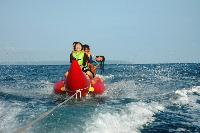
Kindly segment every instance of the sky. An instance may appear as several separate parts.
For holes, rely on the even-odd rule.
[[[136,64],[163,63],[200,63],[200,0],[0,0],[0,64],[22,62],[43,62],[47,61],[54,62],[59,61],[68,62],[70,53],[72,49],[72,42],[77,41],[90,45],[93,55],[104,55],[107,60],[114,60]]]

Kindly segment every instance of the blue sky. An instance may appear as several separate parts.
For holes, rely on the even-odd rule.
[[[19,62],[64,61],[68,62],[72,44],[75,41],[80,41],[89,44],[93,53],[96,55],[105,55],[108,60],[116,60],[127,61],[131,63],[148,63],[195,62],[200,62],[200,1],[198,0],[56,0],[0,0],[0,64],[3,62],[11,62],[9,63]]]

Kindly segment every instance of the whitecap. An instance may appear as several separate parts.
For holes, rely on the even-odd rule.
[[[138,103],[130,103],[125,106],[125,108],[118,110],[115,109],[99,111],[97,109],[93,115],[91,119],[86,122],[86,126],[85,131],[87,133],[131,133],[129,132],[135,133],[140,132],[140,128],[141,130],[145,124],[146,126],[147,124],[152,122],[155,118],[154,116],[157,112],[165,110],[163,109],[165,108],[161,105],[157,103],[151,103],[149,104],[141,102],[136,102]],[[106,108],[105,106],[104,110]]]
[[[104,80],[113,79],[114,78],[114,74],[113,76],[112,74],[103,76],[103,75],[96,74],[96,76],[102,78]]]
[[[15,129],[17,129],[15,128],[19,125],[19,121],[18,123],[16,116],[17,118],[17,116],[22,110],[22,108],[17,105],[15,105],[15,103],[10,104],[0,101],[0,120],[1,118],[0,125],[0,132],[9,133]]]
[[[176,90],[174,95],[171,99],[172,103],[180,105],[187,105],[187,104],[191,105],[195,105],[198,98],[200,94],[200,86],[194,86],[194,87],[186,89],[186,88],[178,90]]]

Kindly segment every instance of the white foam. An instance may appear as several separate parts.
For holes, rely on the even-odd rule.
[[[127,104],[125,108],[119,110],[113,109],[105,111],[95,111],[95,112],[92,117],[86,124],[85,132],[88,133],[128,133],[132,132],[133,133],[140,132],[140,129],[142,129],[144,125],[145,125],[151,122],[155,119],[154,116],[154,114],[160,111],[164,110],[164,107],[161,105],[157,103],[151,103],[149,104],[141,102],[136,102],[138,103],[133,103]]]
[[[39,98],[44,97],[51,95],[53,91],[53,87],[54,83],[50,83],[49,81],[40,80],[42,81],[36,82],[32,82],[32,84],[34,84],[40,87],[28,89],[24,88],[26,89],[21,89],[20,86],[18,86],[14,89],[13,87],[1,87],[1,92],[18,96],[31,97]]]
[[[122,81],[124,80],[117,82],[109,84],[110,85],[106,86],[106,92],[104,94],[105,96],[109,96],[111,98],[134,98],[138,89],[140,89],[140,87],[136,85],[134,81]]]
[[[97,76],[103,79],[103,80],[112,79],[114,78],[114,75],[111,74],[106,76],[101,75],[97,74],[95,75]]]
[[[52,94],[53,90],[53,85],[55,84],[48,81],[41,80],[40,83],[41,81],[40,85],[41,83],[41,87],[38,89],[33,91],[40,94],[44,94],[48,95]]]
[[[5,102],[0,101],[0,120],[1,118],[0,125],[0,132],[9,133],[15,129],[19,123],[18,122],[16,118],[16,116],[23,110],[20,107],[14,104],[7,105]]]
[[[181,105],[191,104],[191,105],[196,103],[197,98],[198,96],[193,95],[196,94],[200,95],[200,86],[194,86],[194,87],[187,89],[184,88],[184,89],[179,90],[175,91],[175,95],[171,100],[173,103]]]

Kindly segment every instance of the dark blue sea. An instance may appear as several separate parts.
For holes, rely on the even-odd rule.
[[[155,64],[133,65],[111,64],[113,65],[105,65],[105,72],[97,74],[105,80],[106,90],[103,95],[95,97],[89,97],[80,101],[75,100],[71,100],[55,110],[42,120],[38,121],[25,131],[27,133],[141,133],[153,133],[157,132],[162,133],[174,132],[181,133],[200,133],[200,64]],[[63,102],[66,97],[61,97],[52,93],[54,83],[63,78],[64,72],[70,67],[65,65],[0,65],[0,133],[11,133],[25,127],[44,113],[50,110]]]

